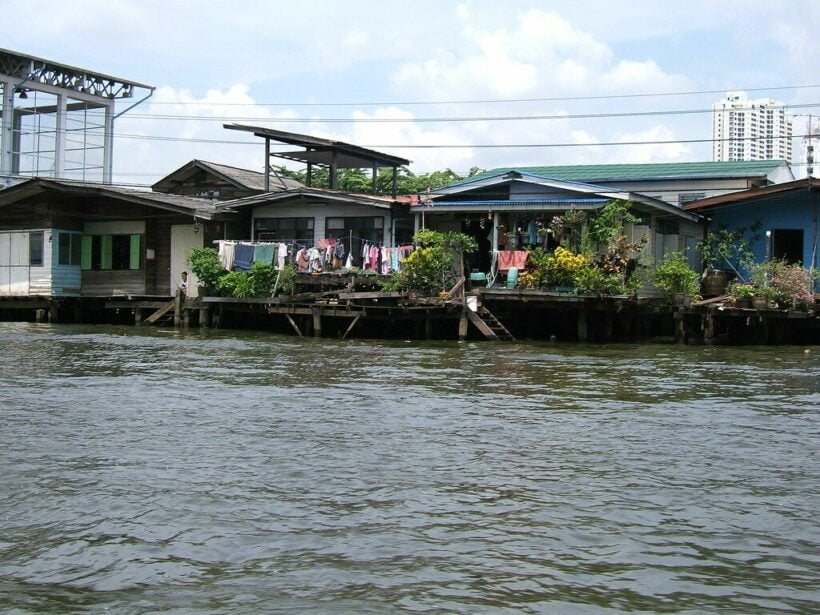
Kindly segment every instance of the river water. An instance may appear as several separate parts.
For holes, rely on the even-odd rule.
[[[818,419],[820,412],[820,347],[682,347],[667,345],[581,345],[391,342],[299,339],[258,332],[186,332],[147,328],[0,323],[0,613],[244,613],[817,613],[820,609],[820,569]]]

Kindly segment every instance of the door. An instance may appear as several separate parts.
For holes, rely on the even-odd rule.
[[[171,294],[175,292],[182,271],[188,271],[188,297],[198,297],[198,279],[191,271],[187,256],[188,251],[193,248],[202,248],[204,244],[202,232],[197,232],[192,225],[174,225],[171,229],[171,257],[170,284]]]
[[[29,232],[24,232],[0,233],[0,295],[11,295],[24,296],[29,294]]]

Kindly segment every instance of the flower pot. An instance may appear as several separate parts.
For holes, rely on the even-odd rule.
[[[756,296],[752,298],[752,307],[759,310],[768,308],[769,302],[767,298],[762,296]]]
[[[708,269],[704,274],[701,284],[701,294],[705,297],[712,297],[724,295],[728,283],[733,276],[730,272],[724,270],[712,269]]]

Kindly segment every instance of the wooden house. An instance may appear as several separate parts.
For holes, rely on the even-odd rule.
[[[291,178],[270,174],[266,181],[265,173],[194,159],[153,184],[152,189],[156,192],[224,201],[270,192],[303,188],[301,183]]]
[[[517,242],[519,248],[543,244],[542,236],[536,234],[535,229],[545,227],[553,217],[572,209],[590,212],[600,209],[613,200],[631,201],[633,205],[633,214],[640,218],[640,223],[625,225],[630,241],[637,242],[645,235],[649,240],[648,249],[659,259],[666,251],[686,251],[691,257],[691,266],[697,266],[695,243],[702,236],[701,217],[662,200],[630,191],[617,191],[605,186],[557,179],[515,170],[510,170],[493,175],[485,174],[433,191],[429,200],[422,200],[414,209],[417,227],[423,226],[434,230],[463,232],[476,238],[480,249],[472,268],[485,272],[489,271],[495,252],[509,246],[509,242]]]
[[[93,183],[43,178],[34,178],[0,191],[0,296],[88,297],[133,296],[171,296],[175,288],[174,281],[187,266],[186,253],[191,248],[207,245],[223,236],[225,223],[232,215],[228,212],[217,212],[213,200],[137,190]],[[189,286],[193,295],[196,291],[196,279],[191,279]]]
[[[265,242],[278,242],[312,247],[324,239],[331,239],[342,242],[346,251],[353,252],[353,265],[358,265],[358,256],[364,243],[393,246],[410,241],[413,231],[413,223],[409,211],[409,199],[353,194],[337,190],[304,187],[295,189],[262,194],[215,204],[216,211],[233,211],[246,226],[244,234],[237,228],[238,222],[233,223],[233,238]]]
[[[611,191],[637,193],[681,207],[688,202],[754,188],[795,180],[788,163],[781,160],[756,161],[701,162],[565,165],[530,167],[507,167],[490,170],[458,183],[468,183],[488,177],[494,177],[512,171],[558,180],[590,184],[607,188]]]
[[[774,258],[797,262],[808,268],[818,268],[818,216],[820,212],[820,180],[810,177],[789,182],[691,202],[684,206],[685,211],[705,216],[708,223],[707,230],[724,227],[730,230],[758,226],[760,231],[750,247],[755,252],[755,259],[759,262]]]

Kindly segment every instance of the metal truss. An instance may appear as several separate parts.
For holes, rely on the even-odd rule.
[[[26,82],[45,85],[66,90],[70,90],[101,98],[114,99],[132,97],[134,88],[154,89],[149,86],[96,73],[0,49],[0,73],[19,79],[22,83]]]

